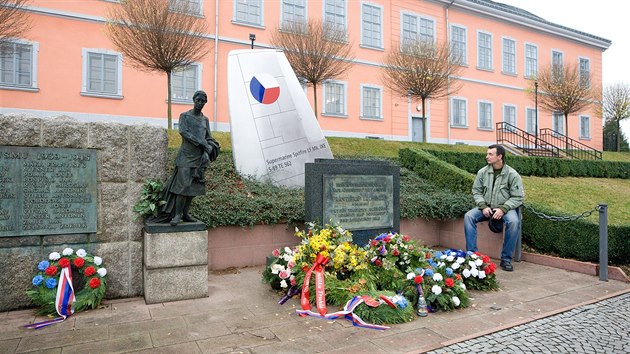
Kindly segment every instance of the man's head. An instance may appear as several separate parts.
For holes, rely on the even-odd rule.
[[[194,107],[199,110],[201,110],[207,102],[207,95],[204,91],[200,90],[197,90],[193,95],[193,99]]]
[[[502,167],[505,161],[505,150],[502,146],[497,144],[493,144],[488,147],[486,158],[487,163],[492,165],[498,168]]]

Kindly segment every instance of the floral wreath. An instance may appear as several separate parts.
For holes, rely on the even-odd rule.
[[[83,289],[75,289],[75,297],[74,310],[77,312],[90,308],[94,309],[99,306],[106,290],[106,282],[105,278],[107,271],[103,265],[103,261],[101,257],[90,255],[83,249],[80,249],[75,252],[70,248],[65,248],[60,255],[57,251],[49,254],[49,260],[43,260],[37,264],[38,273],[33,277],[32,281],[33,289],[25,291],[35,304],[39,306],[37,313],[44,315],[56,315],[56,310],[55,303],[60,274],[62,268],[71,267],[83,280],[75,280],[75,284],[85,281]]]

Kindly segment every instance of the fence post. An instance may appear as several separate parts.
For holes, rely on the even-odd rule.
[[[600,281],[608,281],[608,225],[607,204],[600,203],[599,206],[599,273],[599,277]]]

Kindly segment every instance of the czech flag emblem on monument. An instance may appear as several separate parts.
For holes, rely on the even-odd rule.
[[[276,185],[291,186],[304,186],[304,178],[305,164],[319,158],[332,159],[332,153],[323,134],[304,91],[282,50],[265,50],[235,50],[230,52],[228,58],[228,97],[233,158],[236,168],[240,174],[252,176],[260,180],[267,180]]]

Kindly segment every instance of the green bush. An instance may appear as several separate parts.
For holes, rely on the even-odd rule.
[[[458,167],[448,162],[443,161],[429,152],[423,150],[412,148],[401,149],[399,153],[401,165],[415,172],[424,179],[437,186],[453,191],[470,194],[474,180],[474,176]]]

